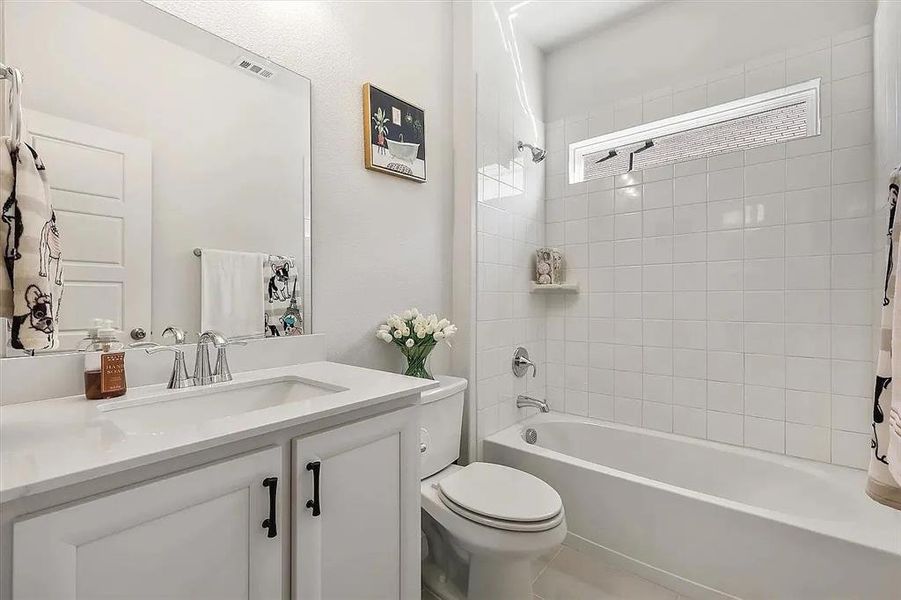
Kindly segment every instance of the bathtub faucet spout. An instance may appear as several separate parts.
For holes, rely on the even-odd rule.
[[[546,400],[537,399],[526,395],[518,395],[517,397],[516,404],[517,408],[532,407],[536,407],[543,413],[549,413],[549,407]]]

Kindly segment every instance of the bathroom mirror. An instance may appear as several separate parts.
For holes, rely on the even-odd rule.
[[[123,342],[165,342],[161,334],[168,325],[186,330],[190,342],[217,309],[228,319],[260,324],[240,336],[285,335],[311,331],[310,80],[142,1],[80,2],[73,1],[33,2],[16,0],[3,2],[3,63],[23,72],[23,102],[29,141],[46,165],[61,243],[65,287],[59,314],[59,350],[74,350],[96,318],[111,319]],[[261,302],[240,302],[231,293],[236,263],[205,262],[207,275],[223,270],[227,281],[201,277],[201,261],[215,261],[218,250],[253,254],[260,259],[258,277],[249,278],[263,293]],[[6,357],[24,354],[6,347]]]

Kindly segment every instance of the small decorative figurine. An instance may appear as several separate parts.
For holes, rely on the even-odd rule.
[[[558,284],[563,283],[563,273],[562,269],[563,257],[562,253],[559,249],[546,247],[540,248],[536,251],[536,282],[539,284]]]

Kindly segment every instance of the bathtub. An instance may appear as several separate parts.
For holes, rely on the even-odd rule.
[[[530,472],[555,487],[563,499],[569,533],[567,543],[584,552],[592,553],[648,579],[695,598],[878,599],[901,599],[901,513],[875,503],[864,494],[865,475],[862,471],[583,418],[552,414],[539,415],[484,439],[484,459]],[[523,434],[528,427],[538,432],[535,444],[526,444]]]

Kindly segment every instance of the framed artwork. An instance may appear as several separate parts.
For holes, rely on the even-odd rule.
[[[380,89],[369,83],[363,85],[364,151],[366,169],[378,171],[420,182],[426,182],[426,155],[424,110]]]

